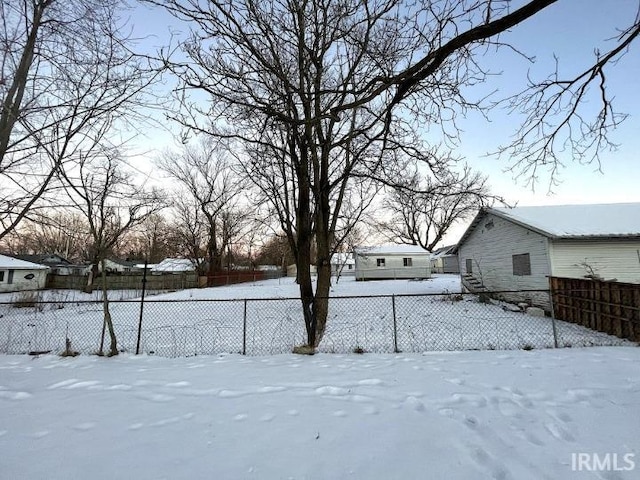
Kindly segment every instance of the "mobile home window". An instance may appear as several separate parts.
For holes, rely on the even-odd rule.
[[[466,259],[466,272],[470,274],[473,273],[472,266],[472,259]]]
[[[412,267],[412,258],[403,258],[403,263],[404,267]]]
[[[379,258],[375,261],[377,262],[377,267],[385,267],[385,259],[383,258]]]
[[[518,276],[531,276],[531,271],[530,256],[528,252],[524,254],[518,254],[512,256],[513,270],[513,275]]]

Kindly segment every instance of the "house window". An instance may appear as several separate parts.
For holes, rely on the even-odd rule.
[[[470,274],[473,273],[472,266],[472,259],[466,259],[466,272]]]
[[[353,265],[350,264],[347,266],[348,270],[352,270],[353,266]]]
[[[531,276],[531,271],[530,256],[528,252],[524,254],[520,254],[514,255],[512,257],[513,271],[513,275],[518,276]]]
[[[412,267],[412,258],[403,258],[403,263],[404,267]]]
[[[0,282],[3,282],[4,280],[5,273],[4,271],[0,271]]]
[[[383,258],[378,258],[377,260],[376,258],[377,266],[378,267],[384,268],[385,266],[385,259]]]

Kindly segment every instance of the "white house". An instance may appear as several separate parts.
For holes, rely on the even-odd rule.
[[[456,274],[460,273],[458,258],[456,253],[455,253],[457,245],[450,245],[439,248],[433,251],[431,257],[431,271],[434,273],[447,273]]]
[[[26,290],[32,290],[43,289],[45,286],[48,267],[4,255],[0,255],[0,292],[12,292]]]
[[[150,271],[153,274],[176,274],[192,272],[196,270],[194,262],[190,259],[166,258],[151,268]]]
[[[418,246],[412,245],[383,245],[374,247],[361,247],[354,249],[355,261],[355,270],[356,280],[395,279],[429,278],[431,274],[430,263],[430,253]]]
[[[349,252],[347,253],[341,252],[337,252],[332,255],[331,260],[331,274],[334,276],[355,276],[355,263],[354,254]]]
[[[495,291],[502,290],[544,289],[549,287],[548,276],[576,278],[598,278],[625,282],[640,283],[640,203],[575,205],[504,208],[484,208],[479,212],[458,243],[457,250],[464,284],[470,289]],[[521,294],[502,294],[505,299],[513,301],[527,301],[547,309],[551,308],[548,294],[530,292]]]

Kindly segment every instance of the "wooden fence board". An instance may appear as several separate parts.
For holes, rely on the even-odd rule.
[[[550,277],[550,286],[555,318],[584,326],[589,328],[634,341],[640,341],[640,284],[596,281],[587,279],[575,279],[556,277]]]

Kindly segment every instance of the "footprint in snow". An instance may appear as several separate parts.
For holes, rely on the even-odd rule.
[[[86,423],[81,423],[74,426],[72,427],[76,430],[81,431],[87,431],[93,429],[96,425],[95,423],[91,422],[84,422]]]
[[[465,381],[463,379],[457,378],[448,378],[450,379],[446,379],[446,381],[455,385],[462,386],[460,385],[465,385]]]
[[[383,385],[384,383],[381,379],[373,378],[371,379],[365,379],[358,381],[358,385],[365,386],[376,386]]]
[[[554,422],[545,423],[545,427],[550,434],[555,438],[567,442],[574,442],[575,439],[571,433],[566,430],[558,424]]]
[[[264,415],[260,417],[260,421],[263,422],[270,422],[276,417],[274,414],[270,414],[265,414]]]
[[[168,395],[164,394],[150,393],[144,392],[140,392],[135,396],[142,399],[147,400],[158,403],[162,403],[171,401],[175,399],[175,397]]]
[[[70,379],[62,381],[53,384],[46,388],[49,389],[56,389],[64,387],[77,383],[80,380],[76,379]]]
[[[174,382],[168,383],[165,385],[166,387],[175,388],[186,387],[190,385],[190,382],[184,381],[180,381],[178,382]]]
[[[14,391],[0,390],[0,399],[15,400],[24,400],[33,397],[31,393],[19,391]]]
[[[338,410],[332,413],[334,414],[331,414],[335,417],[345,417],[347,416],[347,412],[343,410]]]
[[[425,407],[424,403],[414,396],[408,396],[405,400],[404,402],[404,406],[408,407],[418,412],[424,412],[426,407]]]

